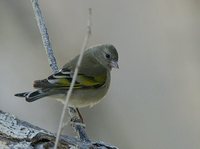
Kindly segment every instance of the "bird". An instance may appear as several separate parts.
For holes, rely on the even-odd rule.
[[[111,76],[111,72],[112,68],[119,68],[118,63],[118,53],[115,47],[111,44],[102,44],[98,45],[88,48],[83,54],[82,61],[80,66],[71,96],[68,103],[68,107],[82,108],[87,106],[91,107],[95,105],[100,102],[102,98],[106,95],[110,85]],[[15,94],[15,96],[20,97],[24,97],[27,102],[33,102],[44,97],[54,97],[58,99],[64,100],[65,99],[70,86],[79,56],[78,55],[63,66],[58,72],[51,75],[45,79],[33,81],[33,87],[37,90],[33,91],[20,93]]]

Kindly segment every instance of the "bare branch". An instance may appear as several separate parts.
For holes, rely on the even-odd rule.
[[[16,149],[24,149],[22,148],[29,149],[43,149],[52,148],[54,145],[55,140],[55,136],[54,134],[43,129],[33,125],[27,122],[23,121],[8,113],[6,113],[0,110],[0,148],[9,149],[7,148]],[[81,149],[85,149],[94,148],[103,149],[107,148],[108,149],[117,149],[114,146],[106,144],[102,142],[90,142],[92,143],[84,142],[82,141],[77,138],[66,136],[61,136],[59,142],[58,148],[60,149],[64,149],[75,148],[77,147]]]
[[[61,116],[61,117],[58,130],[57,133],[57,135],[54,149],[56,149],[58,144],[59,136],[60,136],[63,124],[63,120],[64,120],[65,113],[67,109],[69,99],[73,90],[73,89],[76,79],[78,72],[82,59],[84,51],[86,48],[88,44],[89,38],[91,34],[91,18],[92,12],[91,8],[89,8],[88,27],[87,25],[88,29],[87,32],[85,36],[84,40],[80,53],[77,64],[76,65],[76,66],[73,77],[72,82],[70,85],[70,87],[67,93],[66,99],[65,102]],[[89,141],[88,137],[87,136],[85,132],[85,138],[88,138],[84,141]]]
[[[40,31],[44,47],[45,47],[46,52],[48,56],[48,58],[49,64],[54,74],[55,73],[58,71],[57,61],[56,63],[56,58],[54,56],[53,51],[49,37],[45,23],[44,18],[42,15],[42,13],[39,6],[38,1],[39,0],[31,0],[33,9],[34,10],[35,18],[36,18],[38,27]]]

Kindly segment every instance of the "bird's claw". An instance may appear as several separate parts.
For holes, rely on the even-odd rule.
[[[76,126],[77,125],[82,127],[86,127],[86,125],[82,122],[83,121],[78,118],[78,117],[74,116],[76,117],[72,117],[71,120],[71,124],[72,126]]]

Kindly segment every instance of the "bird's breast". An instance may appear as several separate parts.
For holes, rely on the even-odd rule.
[[[74,90],[69,101],[69,106],[74,106],[79,108],[81,107],[92,106],[96,104],[101,101],[101,100],[106,94],[109,88],[110,84],[110,74],[109,71],[106,75],[106,79],[103,85],[99,87],[94,88],[78,89]]]

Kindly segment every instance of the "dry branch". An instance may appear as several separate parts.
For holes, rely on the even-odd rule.
[[[56,58],[54,56],[53,51],[49,37],[47,30],[47,28],[45,24],[44,17],[43,18],[41,10],[39,6],[38,0],[31,0],[33,9],[34,11],[35,17],[37,21],[37,23],[42,39],[44,47],[48,57],[49,64],[51,68],[53,73],[56,73],[58,70],[57,61],[56,63]]]
[[[53,148],[55,140],[55,134],[54,134],[43,129],[33,125],[27,122],[20,120],[13,115],[3,112],[0,109],[0,148],[3,149],[46,149]],[[77,148],[82,149],[116,149],[116,147],[106,144],[102,142],[93,142],[87,143],[89,142],[84,142],[77,138],[66,136],[61,136],[58,145],[58,149],[73,149]]]

